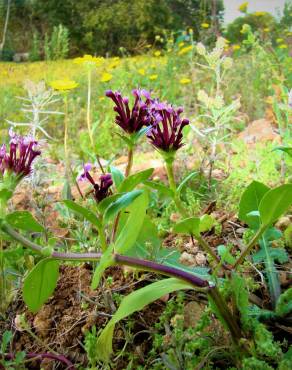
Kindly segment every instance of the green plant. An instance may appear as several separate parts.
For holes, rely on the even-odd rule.
[[[67,28],[61,24],[58,25],[60,26],[55,26],[54,25],[52,33],[50,38],[46,33],[45,36],[44,49],[45,59],[48,60],[55,60],[64,59],[68,56],[69,48],[69,32],[68,28]]]
[[[41,58],[41,47],[40,36],[38,31],[34,31],[33,36],[31,48],[29,54],[29,60],[33,62],[35,61],[39,61]]]

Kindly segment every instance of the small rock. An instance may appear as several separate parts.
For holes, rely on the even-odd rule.
[[[237,229],[236,228],[236,233],[240,235],[243,235],[246,230],[245,228],[241,227]]]
[[[184,327],[187,328],[192,327],[192,328],[196,326],[201,316],[204,309],[204,307],[199,304],[199,303],[195,301],[190,301],[192,302],[187,303],[184,308]]]
[[[284,216],[280,218],[275,225],[276,227],[277,228],[283,231],[291,224],[291,220],[289,216]]]
[[[204,254],[200,252],[195,256],[196,263],[199,265],[206,265],[206,258]]]
[[[195,244],[194,246],[192,242],[190,242],[186,243],[184,247],[187,252],[195,254],[196,253],[199,251],[199,247],[197,242],[195,240]]]
[[[159,299],[159,300],[165,303],[168,302],[170,295],[168,294],[166,294]]]
[[[189,253],[185,252],[184,251],[181,255],[180,260],[181,263],[189,266],[194,266],[198,263],[196,263],[196,259],[195,256]]]

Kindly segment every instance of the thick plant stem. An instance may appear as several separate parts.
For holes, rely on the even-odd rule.
[[[214,303],[219,311],[220,314],[222,318],[228,327],[229,330],[232,337],[233,342],[237,345],[238,345],[238,341],[242,338],[242,335],[241,330],[236,320],[230,310],[225,301],[218,290],[215,286],[208,291],[208,295]]]
[[[256,233],[246,247],[242,252],[237,260],[234,264],[233,267],[234,269],[238,267],[238,266],[242,264],[246,256],[250,253],[251,249],[255,246],[259,239],[267,228],[267,226],[262,226]]]
[[[125,177],[128,177],[130,175],[133,163],[133,147],[129,147],[128,151],[128,155],[127,166],[125,172]]]

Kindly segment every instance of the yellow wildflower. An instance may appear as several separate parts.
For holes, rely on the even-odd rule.
[[[161,54],[161,52],[159,51],[155,51],[154,54],[155,57],[159,57]]]
[[[147,44],[146,47],[147,48],[151,48],[153,46],[151,44]]]
[[[179,82],[181,82],[179,83],[185,85],[191,83],[191,79],[187,78],[183,77],[185,78],[181,78]]]
[[[258,16],[263,16],[268,13],[264,11],[257,11],[253,13],[254,15],[260,17]]]
[[[100,101],[104,101],[106,99],[104,98],[106,97],[102,96],[97,99]]]
[[[238,10],[243,13],[246,13],[249,3],[247,2],[242,3],[239,7]]]
[[[210,25],[207,23],[203,23],[202,22],[201,27],[206,29],[209,28]]]
[[[236,44],[232,46],[233,50],[235,51],[240,49],[241,48],[240,45]]]
[[[104,59],[100,57],[96,57],[87,54],[82,57],[80,57],[76,58],[72,61],[76,64],[90,66],[98,66],[102,63]]]
[[[285,49],[289,47],[285,44],[282,44],[278,46],[280,49]]]
[[[151,80],[155,80],[159,77],[158,76],[157,74],[152,74],[154,75],[150,75],[149,78]]]
[[[138,68],[138,73],[143,76],[145,75],[145,69],[144,68],[140,68],[139,70]]]
[[[192,35],[194,31],[193,30],[192,28],[189,28],[189,34],[191,34]]]
[[[112,74],[108,73],[109,72],[104,72],[101,77],[100,80],[102,82],[109,82],[112,78],[113,77]]]
[[[185,44],[184,42],[180,42],[178,45],[179,48],[183,47]]]
[[[114,57],[114,60],[109,64],[109,68],[112,69],[116,68],[120,63],[119,59],[115,59]]]
[[[178,53],[178,55],[183,55],[187,53],[192,50],[193,46],[192,48],[192,45],[185,47],[181,49]]]
[[[53,89],[59,91],[66,91],[74,89],[79,85],[73,80],[65,79],[67,80],[56,80],[51,82],[50,84]]]
[[[270,28],[266,27],[268,28],[264,28],[263,31],[265,32],[269,32],[270,30]]]
[[[266,103],[269,104],[273,104],[273,97],[272,96],[268,96],[265,100]]]

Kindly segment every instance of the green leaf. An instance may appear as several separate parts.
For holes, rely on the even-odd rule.
[[[262,198],[259,206],[259,210],[262,222],[265,226],[269,225],[273,223],[283,214],[289,209],[292,203],[292,184],[284,184],[267,192]]]
[[[9,200],[12,197],[13,193],[13,192],[9,190],[4,188],[5,189],[1,189],[0,192],[0,199],[4,200],[5,201]]]
[[[208,231],[213,227],[215,222],[214,218],[210,215],[206,214],[204,214],[200,219],[199,231],[200,233]]]
[[[178,233],[195,235],[195,236],[200,234],[200,219],[197,217],[191,217],[186,219],[185,219],[176,224],[173,228],[174,232]]]
[[[218,255],[220,256],[223,263],[225,262],[231,265],[235,263],[235,259],[231,254],[229,250],[226,246],[222,245],[220,245],[217,247]]]
[[[119,187],[123,180],[124,180],[124,176],[122,172],[117,168],[113,166],[110,166],[110,169],[113,180],[115,186],[119,191]]]
[[[24,301],[28,307],[31,312],[36,313],[53,293],[56,287],[59,273],[59,265],[58,261],[47,258],[40,261],[28,274],[24,279],[23,288],[23,297]]]
[[[136,174],[131,175],[124,179],[122,183],[120,184],[119,189],[120,192],[128,192],[133,190],[138,184],[142,183],[148,179],[152,174],[154,170],[153,168],[149,168],[149,169],[135,173]]]
[[[110,245],[104,253],[103,253],[101,258],[97,266],[93,275],[91,286],[92,289],[96,289],[98,286],[103,273],[105,269],[113,265],[114,264],[113,255],[112,257],[113,249],[113,245]]]
[[[193,172],[192,172],[183,179],[177,188],[177,193],[179,194],[182,190],[183,188],[187,183],[189,181],[199,172],[195,171]]]
[[[81,216],[90,222],[94,225],[99,229],[102,227],[100,220],[97,217],[93,212],[86,208],[78,204],[71,200],[64,200],[63,202],[67,208],[73,211]]]
[[[269,247],[268,250],[267,250],[271,258],[281,264],[286,263],[288,260],[288,255],[285,249],[281,248],[275,248]],[[264,250],[262,249],[260,249],[257,253],[253,254],[252,257],[254,263],[258,263],[265,262],[266,258],[266,254]]]
[[[255,229],[259,228],[259,220],[257,217],[253,217],[249,214],[254,211],[258,211],[259,209],[260,202],[263,197],[269,190],[267,186],[257,181],[253,181],[245,190],[241,198],[239,206],[239,216],[238,214],[239,219],[249,225],[250,228]]]
[[[292,312],[292,288],[290,288],[285,291],[285,292],[281,294],[277,302],[275,312],[276,310],[277,315],[281,316],[285,316]]]
[[[106,212],[105,211],[110,205],[111,204],[118,199],[124,194],[121,193],[116,193],[116,194],[109,196],[105,198],[100,202],[98,204],[98,210],[102,213]]]
[[[113,218],[123,209],[127,207],[138,197],[143,193],[143,190],[135,190],[121,196],[121,197],[109,205],[105,212],[104,217],[104,222],[107,223]]]
[[[23,230],[33,232],[42,232],[45,230],[43,226],[39,224],[30,212],[26,211],[16,211],[11,213],[6,216],[6,220],[12,227]]]
[[[135,145],[141,137],[144,136],[145,136],[146,132],[150,130],[150,128],[152,127],[149,126],[145,127],[141,129],[137,132],[133,134],[132,135],[132,140]]]
[[[108,362],[112,351],[112,342],[115,325],[116,323],[135,312],[143,309],[147,305],[165,295],[174,291],[184,289],[193,289],[192,285],[175,278],[169,278],[151,284],[145,287],[133,292],[123,299],[118,309],[101,333],[97,341],[97,351],[99,358],[105,362]]]
[[[153,189],[158,191],[160,193],[169,197],[173,198],[174,196],[174,192],[168,187],[161,183],[154,181],[145,181],[144,184],[149,187]]]
[[[125,253],[133,246],[137,239],[140,233],[146,214],[147,207],[149,202],[148,192],[144,191],[131,205],[128,209],[129,215],[127,220],[121,231],[118,236],[115,242],[115,250],[121,254]]]
[[[73,196],[72,198],[72,193],[70,184],[68,180],[66,180],[65,179],[64,184],[62,191],[62,199],[68,200],[72,200]]]
[[[292,157],[292,147],[286,146],[280,146],[273,149],[273,151],[274,151],[278,150],[286,153],[291,157]]]

